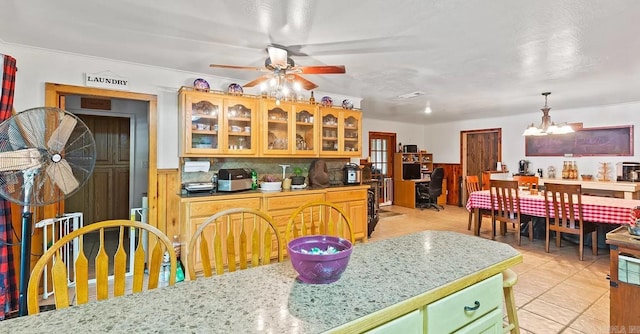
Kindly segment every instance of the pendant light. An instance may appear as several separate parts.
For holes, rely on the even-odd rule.
[[[565,123],[558,125],[551,121],[549,114],[550,109],[547,104],[547,99],[551,92],[543,92],[541,95],[545,96],[545,103],[542,109],[541,109],[543,113],[541,125],[537,128],[533,123],[524,131],[523,136],[540,136],[550,134],[565,134],[574,132],[573,128],[569,125]]]

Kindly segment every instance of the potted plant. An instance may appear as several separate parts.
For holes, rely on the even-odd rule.
[[[305,181],[306,177],[303,175],[302,174],[305,169],[306,171],[306,168],[299,167],[295,167],[294,166],[293,171],[295,175],[291,177],[292,181],[292,185],[301,185],[305,183]]]

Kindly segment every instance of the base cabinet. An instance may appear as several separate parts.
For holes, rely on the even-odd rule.
[[[610,244],[610,329],[612,333],[630,333],[637,329],[640,324],[640,314],[635,306],[640,298],[640,241],[632,238],[626,230],[626,226],[623,226],[607,234],[607,244]]]
[[[367,332],[376,334],[387,333],[465,333],[473,334],[480,333],[494,334],[503,333],[503,318],[502,302],[503,298],[502,281],[502,274],[497,274],[438,300],[388,322]]]
[[[326,194],[326,201],[338,204],[349,217],[351,221],[354,235],[356,240],[366,240],[368,230],[367,229],[367,189],[360,189],[357,190],[328,191]]]

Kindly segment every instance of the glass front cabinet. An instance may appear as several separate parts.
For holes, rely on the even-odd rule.
[[[334,108],[320,107],[322,117],[321,124],[321,139],[320,156],[351,156],[356,157],[361,156],[361,135],[362,119],[361,112],[350,110],[342,110]]]
[[[181,119],[179,130],[181,138],[180,156],[241,155],[255,155],[257,151],[257,109],[255,99],[221,95],[211,93],[188,90],[180,90]]]
[[[279,104],[272,100],[264,100],[263,108],[264,112],[263,124],[267,124],[266,129],[263,133],[261,154],[265,155],[292,156],[290,155],[303,156],[318,156],[317,135],[317,106],[304,103],[296,103],[282,102]]]

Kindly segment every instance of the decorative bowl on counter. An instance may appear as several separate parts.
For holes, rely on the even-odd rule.
[[[261,190],[266,191],[272,191],[281,190],[282,186],[282,181],[272,182],[263,181],[260,186]]]
[[[593,179],[593,175],[587,174],[582,174],[581,176],[582,180],[587,181],[591,181]]]
[[[325,235],[313,235],[311,236],[305,236],[294,239],[289,242],[287,247],[293,268],[299,273],[298,279],[305,283],[318,284],[327,284],[337,281],[345,271],[349,261],[352,250],[352,244],[348,240],[337,237]]]

